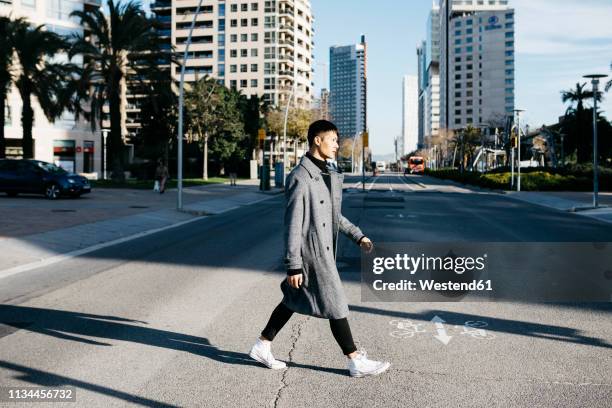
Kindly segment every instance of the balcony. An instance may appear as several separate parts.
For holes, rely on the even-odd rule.
[[[294,27],[290,25],[284,24],[280,24],[279,29],[280,32],[288,32],[293,33],[294,31]]]

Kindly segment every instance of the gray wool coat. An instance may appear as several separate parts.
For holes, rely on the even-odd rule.
[[[282,302],[291,310],[298,313],[328,319],[339,319],[347,317],[349,312],[346,298],[336,265],[336,250],[339,231],[346,235],[356,243],[364,236],[360,229],[344,217],[341,213],[343,175],[331,170],[331,198],[320,169],[305,155],[287,177],[285,193],[286,199],[284,238],[285,242],[285,264],[287,269],[302,269],[304,280],[299,289],[291,288],[286,279],[280,284],[284,295]]]

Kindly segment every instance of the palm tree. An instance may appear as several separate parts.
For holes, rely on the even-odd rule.
[[[26,24],[19,24],[13,32],[11,41],[19,63],[19,73],[15,82],[22,101],[22,111],[21,120],[23,132],[23,158],[33,158],[32,130],[34,122],[34,114],[32,106],[32,97],[35,97],[44,114],[51,123],[60,116],[66,107],[64,99],[67,83],[72,79],[71,75],[75,68],[73,64],[52,60],[60,53],[67,48],[68,44],[61,36],[46,30],[43,24],[33,28]]]
[[[92,84],[90,99],[91,103],[90,120],[94,130],[97,122],[102,120],[104,104],[108,103],[110,116],[110,136],[108,142],[109,159],[112,180],[124,181],[123,163],[124,143],[121,131],[121,87],[129,72],[138,74],[147,68],[141,63],[147,59],[154,59],[160,56],[160,40],[156,33],[154,20],[147,18],[139,3],[132,1],[124,3],[108,0],[108,15],[103,14],[102,8],[84,11],[75,11],[70,15],[79,18],[86,34],[75,35],[70,55],[83,54],[84,62],[84,78]]]
[[[18,26],[27,25],[26,21],[22,18],[13,20],[9,17],[4,16],[0,16],[0,158],[5,158],[6,150],[6,144],[4,131],[5,121],[6,102],[10,88],[14,80],[13,70],[14,66],[13,59],[14,54],[13,39],[13,35]]]
[[[576,83],[576,88],[571,90],[561,91],[563,103],[569,102],[573,105],[566,111],[566,116],[570,113],[574,113],[576,116],[578,127],[578,134],[570,135],[576,138],[577,154],[577,162],[585,162],[589,160],[590,147],[589,149],[590,138],[588,134],[588,130],[585,126],[584,107],[583,101],[594,97],[593,92],[585,90],[586,83]],[[596,97],[599,102],[601,99],[601,94],[599,91]],[[576,104],[576,108],[572,108],[574,103]]]

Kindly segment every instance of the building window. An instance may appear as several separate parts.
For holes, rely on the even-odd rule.
[[[230,7],[231,12],[237,12],[238,10],[238,5],[236,4],[232,4]]]
[[[218,76],[225,76],[225,64],[218,64]]]
[[[250,56],[253,57],[257,57],[258,55],[258,49],[256,48],[252,48],[250,52]]]
[[[513,97],[506,97],[505,100],[506,103],[513,103],[514,99]]]
[[[455,45],[460,45],[462,41],[460,40],[462,39],[458,38],[456,39],[455,40]]]
[[[230,80],[230,88],[234,89],[234,91],[237,87],[237,81],[235,80]]]
[[[236,73],[237,71],[237,65],[233,64],[231,65],[230,66],[230,73]]]
[[[461,83],[455,83],[455,89],[460,89],[461,87]]]
[[[512,69],[506,69],[505,71],[506,75],[512,75],[514,74],[514,70]]]
[[[245,79],[241,80],[240,81],[240,88],[246,88],[247,86],[247,80]]]
[[[455,124],[457,125],[461,124],[461,120],[460,118],[456,118],[455,120]]]
[[[461,106],[461,101],[455,101],[455,106],[457,107]]]
[[[218,51],[218,60],[221,62],[225,61],[225,50],[224,48],[220,48]],[[212,51],[211,53],[211,58],[212,56]]]
[[[253,42],[257,42],[258,40],[258,33],[251,33],[251,41]]]
[[[455,28],[457,28],[461,27],[461,21],[455,21]]]
[[[258,26],[258,19],[256,18],[252,18],[251,21],[251,26],[255,26],[254,27]]]
[[[472,28],[468,28],[467,30],[466,28],[466,34],[469,35],[473,34],[473,30]]]
[[[455,115],[461,115],[461,112],[463,112],[459,109],[458,109],[454,111]]]
[[[506,13],[505,15],[506,19],[513,19],[513,14],[511,11],[510,13]]]
[[[466,21],[467,26],[468,25],[472,25],[473,24],[473,20],[469,19]]]
[[[467,46],[466,48],[466,52],[470,53],[473,52],[473,46]]]
[[[275,26],[275,18],[272,16],[265,16],[264,21],[264,27],[267,28],[274,28]]]
[[[455,76],[455,80],[460,80],[461,78],[461,74],[456,74]]]
[[[245,73],[249,71],[248,70],[247,68],[248,68],[247,64],[241,64],[240,67],[240,71],[241,73]]]
[[[250,71],[253,72],[258,72],[258,64],[251,64]]]
[[[505,26],[506,29],[513,29],[514,27],[514,26],[513,22],[508,22],[510,23],[506,23]]]
[[[512,66],[514,62],[514,60],[506,60],[505,63],[506,66]]]
[[[248,4],[246,3],[242,3],[241,6],[241,11],[245,12],[248,11]]]
[[[455,67],[455,71],[461,71],[462,69],[461,65],[456,65]]]
[[[469,37],[466,39],[467,43],[473,43],[473,38],[471,37]]]
[[[240,51],[241,57],[247,57],[248,55],[248,49],[241,49]]]
[[[258,86],[258,82],[257,79],[251,79],[251,87],[256,88]]]
[[[507,46],[505,47],[513,47],[514,45],[514,41],[506,41],[505,45]]]
[[[461,58],[460,56],[456,56],[455,58],[455,62],[461,62]]]
[[[455,93],[455,97],[457,97],[457,98],[461,97],[461,91],[456,91]]]
[[[460,36],[461,34],[461,30],[456,30],[455,32],[455,36]]]
[[[218,13],[218,15],[222,17],[225,16],[225,4],[219,4]]]
[[[508,85],[514,85],[514,80],[512,79],[506,79],[505,82]]]
[[[468,70],[472,70],[473,68],[473,64],[467,64],[466,69]]]
[[[236,49],[232,49],[231,51],[230,49],[230,57],[232,58],[236,58],[237,56],[237,51]]]
[[[258,11],[258,3],[254,2],[255,3],[251,3],[251,11]]]
[[[231,19],[230,22],[230,26],[233,27],[237,27],[237,19]]]
[[[508,56],[514,56],[514,51],[510,50],[506,51],[505,50],[505,55]]]
[[[248,34],[244,33],[240,35],[240,40],[241,42],[245,42],[248,41]]]
[[[466,114],[468,115],[472,115],[473,113],[473,109],[467,109]]]
[[[513,34],[514,34],[511,30],[510,32],[506,32],[505,35],[506,38],[513,38]]]
[[[231,34],[230,37],[230,42],[234,43],[237,42],[237,34]]]
[[[248,25],[248,19],[244,18],[246,19],[241,19],[241,27],[247,27]]]
[[[461,47],[456,47],[455,49],[455,53],[460,53],[461,51]]]
[[[513,88],[505,88],[505,92],[508,93],[513,93]]]

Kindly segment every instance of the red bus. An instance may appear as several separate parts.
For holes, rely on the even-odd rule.
[[[411,174],[418,173],[424,173],[424,161],[423,157],[419,156],[411,156],[408,161],[408,167],[410,171]]]

